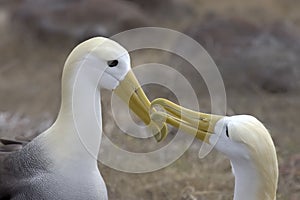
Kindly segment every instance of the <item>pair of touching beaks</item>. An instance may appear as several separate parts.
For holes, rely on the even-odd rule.
[[[170,125],[180,129],[185,132],[194,135],[198,139],[204,142],[209,143],[209,139],[212,134],[214,134],[214,129],[216,124],[219,120],[223,118],[223,116],[216,115],[203,113],[194,111],[183,107],[172,102],[166,99],[161,98],[157,98],[151,102],[151,120],[161,127],[165,123],[170,124]],[[161,131],[160,136],[156,136],[157,139],[158,137],[160,142],[168,135],[162,135],[165,133]]]
[[[154,101],[150,102],[144,92],[135,76],[131,70],[120,83],[114,91],[123,101],[127,103],[129,107],[151,130],[156,140],[159,142],[165,139],[168,133],[168,129],[166,124],[179,128],[185,132],[193,135],[202,141],[209,143],[209,138],[214,132],[214,128],[216,124],[222,118],[222,116],[207,114],[190,110],[176,104],[168,100],[161,98],[155,99]]]

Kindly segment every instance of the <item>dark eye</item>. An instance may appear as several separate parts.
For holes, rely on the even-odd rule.
[[[226,135],[229,139],[228,127],[226,124]]]
[[[110,60],[112,61],[108,61],[107,63],[109,67],[113,67],[117,66],[119,62],[117,61],[119,60]]]

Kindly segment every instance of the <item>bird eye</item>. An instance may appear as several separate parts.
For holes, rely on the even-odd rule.
[[[226,135],[229,139],[228,127],[226,124]]]
[[[110,60],[112,61],[108,61],[107,63],[109,67],[113,67],[117,66],[119,62],[117,61],[119,60]]]

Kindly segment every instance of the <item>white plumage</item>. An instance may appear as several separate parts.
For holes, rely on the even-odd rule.
[[[268,131],[261,122],[252,116],[246,115],[239,115],[230,117],[213,115],[192,111],[184,108],[164,99],[157,99],[152,102],[152,106],[162,106],[165,110],[165,112],[152,113],[152,119],[156,121],[162,121],[162,117],[170,124],[196,136],[200,140],[212,145],[219,151],[223,153],[230,159],[235,179],[234,200],[275,200],[278,180],[278,165],[277,161],[276,150],[271,137]]]
[[[134,75],[131,70],[128,52],[116,42],[106,38],[97,37],[82,43],[75,48],[69,56],[65,64],[62,80],[62,104],[57,119],[51,127],[21,149],[12,147],[24,145],[20,142],[4,140],[0,140],[5,145],[0,148],[0,199],[8,199],[21,200],[30,199],[34,200],[49,199],[58,199],[63,200],[76,199],[103,200],[107,199],[107,190],[97,165],[97,157],[101,141],[102,129],[100,94],[100,88],[113,90],[147,125],[151,123],[149,114],[150,104]],[[162,134],[167,131],[164,127]]]

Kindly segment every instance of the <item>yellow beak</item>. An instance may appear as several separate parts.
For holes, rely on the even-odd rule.
[[[162,123],[158,124],[153,122],[150,117],[151,108],[151,104],[140,85],[132,71],[129,71],[125,77],[120,83],[114,91],[124,102],[128,104],[130,109],[147,125],[151,128],[152,133],[153,133],[155,138],[158,142],[162,140],[166,137],[168,131],[166,123]]]
[[[162,98],[158,98],[151,102],[151,108],[158,107],[163,108],[163,111],[152,112],[151,119],[154,121],[164,121],[169,124],[186,132],[195,135],[195,137],[205,142],[209,143],[209,138],[214,132],[214,128],[216,124],[223,116],[209,114],[198,112],[185,108],[174,103],[168,100]]]

